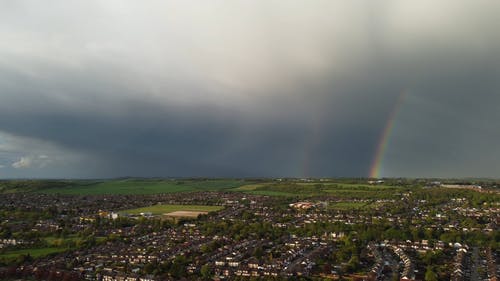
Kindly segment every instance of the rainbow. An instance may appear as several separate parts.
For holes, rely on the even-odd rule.
[[[314,174],[311,173],[311,159],[315,148],[320,144],[321,140],[321,126],[322,128],[321,121],[322,120],[319,116],[315,116],[317,117],[313,118],[312,131],[308,134],[309,138],[306,140],[305,145],[304,153],[302,161],[302,165],[301,174],[304,178],[310,177]]]
[[[389,143],[392,133],[397,115],[404,102],[406,95],[406,91],[402,91],[397,101],[393,107],[392,111],[390,113],[385,126],[378,143],[376,151],[375,156],[370,167],[369,176],[371,178],[379,178],[381,175],[381,170],[384,158],[385,153]]]

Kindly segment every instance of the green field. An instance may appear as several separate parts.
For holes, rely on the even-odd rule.
[[[307,197],[327,195],[345,199],[352,198],[366,199],[385,198],[392,198],[406,189],[398,186],[382,185],[354,184],[350,183],[325,182],[266,182],[268,183],[248,184],[229,190],[234,191],[260,195],[294,197]]]
[[[238,187],[248,183],[240,180],[144,180],[128,179],[126,180],[119,180],[97,181],[92,182],[84,181],[76,181],[65,186],[51,187],[36,190],[35,192],[52,194],[56,193],[61,194],[88,195],[107,194],[146,194],[169,193],[178,192],[201,191],[211,191],[228,189]]]
[[[390,188],[395,186],[380,184],[373,185],[365,183],[348,183],[331,181],[329,182],[321,182],[315,181],[317,182],[299,182],[295,184],[299,185],[308,186],[320,184],[324,186],[333,186],[341,188],[346,187],[346,188],[351,187],[357,188],[362,187],[369,187],[374,188],[372,187],[383,188]]]
[[[48,246],[53,247],[60,247],[59,245],[69,241],[74,242],[75,242],[82,238],[77,237],[77,235],[70,235],[64,238],[58,238],[54,236],[52,236],[44,237],[43,239],[47,244]]]
[[[41,248],[23,249],[8,251],[4,253],[0,254],[0,259],[12,259],[17,257],[21,255],[25,255],[29,254],[31,257],[35,258],[55,253],[63,252],[67,250],[66,248],[46,247],[48,248]]]
[[[289,192],[278,191],[268,190],[254,190],[252,191],[245,192],[245,193],[257,195],[270,196],[291,197],[301,197],[300,195],[295,193]]]
[[[261,183],[259,184],[249,184],[243,185],[239,187],[232,189],[232,191],[252,191],[267,185],[269,185],[265,183]]]
[[[218,211],[224,208],[221,206],[196,205],[195,205],[154,205],[152,206],[139,208],[126,210],[119,212],[125,214],[138,214],[143,213],[150,212],[154,215],[158,215],[171,212],[178,211],[192,211],[207,212]]]
[[[362,182],[358,183],[329,181],[304,182],[300,181],[269,181],[265,182],[259,181],[231,179],[141,179],[130,178],[126,179],[104,180],[26,180],[0,181],[0,193],[23,192],[29,192],[53,194],[90,195],[115,194],[149,194],[202,191],[226,191],[241,192],[259,195],[294,197],[305,197],[327,195],[343,198],[387,198],[404,190],[404,188],[388,185],[370,185]]]

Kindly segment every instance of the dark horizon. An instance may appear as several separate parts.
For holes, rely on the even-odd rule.
[[[61,177],[59,178],[45,177],[47,178],[40,177],[36,178],[32,177],[4,178],[0,178],[0,181],[20,180],[33,181],[41,180],[42,181],[49,180],[58,181],[80,181],[78,180],[87,181],[130,180],[227,180],[258,181],[267,181],[271,180],[275,181],[280,179],[285,180],[332,180],[332,181],[339,180],[390,180],[388,181],[401,180],[416,181],[420,180],[437,181],[500,181],[500,178],[476,177],[381,177],[377,178],[369,177],[209,177],[199,176],[201,177],[193,176],[180,177],[166,176],[146,177],[136,176],[138,177],[130,176],[124,176],[122,177],[94,178],[65,178]]]

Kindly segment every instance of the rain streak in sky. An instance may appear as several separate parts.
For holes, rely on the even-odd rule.
[[[498,177],[500,170],[500,35],[500,2],[483,0],[363,1],[117,1],[20,1],[0,2],[0,178],[31,177],[88,178],[130,176],[263,177],[470,177]]]

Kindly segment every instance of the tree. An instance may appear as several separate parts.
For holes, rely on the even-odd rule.
[[[153,272],[156,268],[156,266],[152,263],[147,263],[144,265],[143,272],[147,274],[152,274]]]
[[[253,252],[252,256],[258,259],[260,259],[263,255],[264,252],[261,246],[259,246],[255,248]]]
[[[211,275],[211,269],[209,265],[207,264],[206,264],[202,266],[200,270],[201,276],[205,279],[210,279]]]
[[[170,268],[169,272],[172,276],[173,277],[178,279],[179,278],[186,276],[186,266],[188,262],[188,260],[183,256],[177,256],[173,261]]]
[[[434,269],[430,266],[428,266],[425,275],[425,281],[436,281],[438,280],[437,275],[433,270]]]

